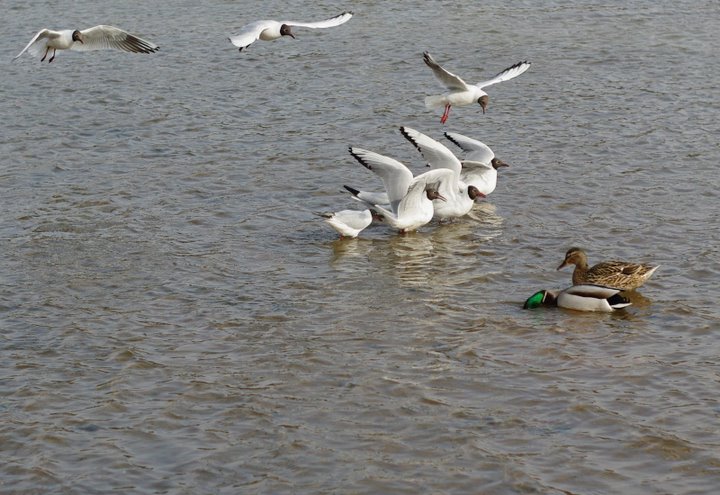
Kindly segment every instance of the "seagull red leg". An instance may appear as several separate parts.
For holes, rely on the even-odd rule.
[[[450,103],[445,106],[445,109],[443,114],[441,118],[441,123],[443,124],[448,120],[451,107]]]
[[[47,61],[50,63],[54,60],[56,52],[56,49],[53,49],[53,53],[52,57]]]
[[[46,50],[45,54],[43,56],[40,61],[44,61],[47,56],[47,55],[49,51],[50,47],[47,47]]]

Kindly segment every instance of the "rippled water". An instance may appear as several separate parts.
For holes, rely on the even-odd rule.
[[[344,5],[271,2],[78,2],[6,2],[0,94],[0,248],[0,398],[0,485],[2,493],[258,493],[711,494],[720,486],[718,291],[720,275],[718,45],[720,10],[716,2],[638,2],[609,6],[594,2],[428,2],[417,4],[375,1]],[[447,129],[481,139],[512,167],[502,170],[498,188],[468,219],[402,236],[374,226],[356,240],[342,241],[312,213],[355,207],[340,186],[376,187],[376,180],[347,154],[349,144],[392,155],[421,172],[422,160],[396,129],[405,124],[440,139]],[[663,265],[626,311],[608,315],[520,309],[525,298],[538,289],[568,286],[571,273],[554,271],[570,245],[585,246],[592,262],[617,257]],[[85,28],[99,23],[117,24],[162,45],[158,54],[60,53],[50,66],[27,57],[8,63],[39,28]],[[473,82],[527,57],[534,66],[518,79],[492,87],[487,115],[474,108],[454,109],[446,127],[421,102],[440,88],[420,59],[422,50]],[[258,44],[239,55],[224,38],[258,18],[322,19],[345,9],[357,13],[347,25],[330,30],[298,31],[298,39]]]

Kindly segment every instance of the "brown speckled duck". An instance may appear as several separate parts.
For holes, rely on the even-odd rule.
[[[557,269],[558,270],[574,263],[575,267],[572,276],[573,284],[595,284],[625,290],[633,290],[643,285],[652,275],[658,267],[646,264],[633,263],[613,260],[600,263],[588,268],[587,254],[580,248],[574,247],[568,250],[563,261]]]

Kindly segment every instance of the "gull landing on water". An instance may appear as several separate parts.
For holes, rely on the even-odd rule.
[[[14,59],[18,58],[27,51],[35,57],[42,57],[41,61],[45,60],[52,49],[52,54],[48,61],[53,62],[57,50],[90,51],[96,50],[113,49],[136,53],[152,53],[160,49],[157,45],[133,35],[117,27],[104,25],[99,25],[85,30],[69,30],[55,31],[47,29],[40,30]]]
[[[497,182],[497,170],[501,167],[509,167],[509,164],[495,157],[494,153],[486,144],[458,133],[449,132],[445,132],[446,138],[458,146],[466,153],[465,158],[462,162],[463,170],[461,174],[461,180],[467,184],[475,186],[483,194],[488,195],[495,190]]]
[[[353,16],[353,12],[345,12],[337,16],[322,21],[310,22],[281,21],[269,20],[261,20],[243,26],[240,33],[229,38],[229,41],[241,51],[249,46],[257,40],[269,41],[277,39],[283,36],[288,36],[295,38],[291,28],[296,27],[302,27],[314,29],[319,28],[328,28],[338,26],[346,22]]]
[[[364,203],[392,227],[404,233],[418,229],[432,220],[434,209],[432,201],[436,199],[446,200],[438,191],[453,179],[453,172],[448,169],[431,170],[414,178],[409,169],[402,163],[389,157],[356,147],[349,148],[351,154],[359,163],[379,176],[385,186],[390,209],[372,202],[358,190],[345,186],[358,200]],[[371,196],[383,196],[376,193]]]
[[[485,196],[478,188],[461,180],[462,164],[449,149],[442,144],[412,128],[403,126],[399,129],[403,136],[411,142],[427,161],[432,170],[445,169],[452,171],[451,180],[440,183],[438,191],[445,199],[444,201],[434,201],[434,218],[440,220],[461,217],[469,213],[475,204],[477,198],[484,198]]]
[[[505,69],[492,78],[474,85],[465,83],[461,78],[440,66],[428,52],[423,52],[424,61],[432,70],[437,79],[451,91],[444,95],[429,96],[425,98],[425,104],[428,109],[438,108],[444,105],[444,112],[441,118],[443,125],[447,120],[452,106],[465,106],[475,103],[480,103],[483,113],[485,113],[489,98],[483,88],[514,78],[528,70],[531,64],[527,61],[519,62]]]

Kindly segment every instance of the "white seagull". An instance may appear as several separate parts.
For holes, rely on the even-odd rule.
[[[439,220],[464,216],[473,208],[476,199],[486,197],[476,186],[465,184],[460,177],[462,167],[461,163],[449,149],[437,141],[409,127],[401,127],[399,132],[411,142],[427,161],[432,170],[443,169],[452,170],[452,180],[442,183],[438,191],[447,201],[434,201],[434,217]]]
[[[381,178],[385,186],[390,209],[378,204],[371,203],[355,194],[358,190],[345,186],[350,192],[354,193],[357,199],[365,203],[380,216],[391,226],[403,233],[415,230],[431,221],[434,211],[432,200],[437,199],[445,199],[438,191],[444,182],[452,181],[452,171],[447,169],[432,170],[413,178],[412,174],[408,168],[398,161],[386,156],[370,151],[354,147],[350,147],[349,151],[356,160]]]
[[[269,20],[261,20],[246,25],[242,27],[240,33],[229,38],[229,41],[241,51],[246,48],[259,39],[265,41],[269,41],[277,39],[283,36],[288,36],[295,38],[291,28],[296,27],[302,27],[314,29],[319,28],[328,28],[338,26],[346,22],[353,16],[353,12],[345,12],[337,16],[322,21],[310,22],[281,21]]]
[[[479,103],[485,113],[489,98],[483,88],[514,78],[528,70],[531,64],[527,61],[519,62],[505,69],[492,78],[474,85],[465,83],[461,78],[446,70],[437,63],[428,52],[424,52],[424,61],[432,70],[437,79],[451,91],[447,94],[425,97],[426,108],[432,109],[444,106],[444,112],[441,118],[441,123],[445,123],[449,116],[451,106],[465,106],[475,103]]]
[[[361,210],[343,210],[333,213],[324,213],[319,215],[324,218],[327,223],[340,234],[341,238],[356,238],[360,232],[370,225],[373,219],[373,215],[369,209]]]
[[[495,157],[494,153],[486,144],[458,133],[449,132],[445,132],[446,138],[458,146],[466,153],[465,158],[462,162],[463,170],[460,177],[462,181],[469,185],[473,185],[481,192],[487,196],[495,190],[497,183],[497,170],[501,167],[509,167],[509,164]]]
[[[40,30],[14,59],[19,57],[27,51],[33,56],[38,57],[42,56],[41,61],[44,61],[52,49],[52,55],[47,62],[53,62],[57,50],[89,51],[96,50],[113,49],[136,53],[151,53],[156,51],[160,48],[153,43],[133,35],[117,27],[105,25],[99,25],[85,30],[69,30],[55,31],[47,29]]]

